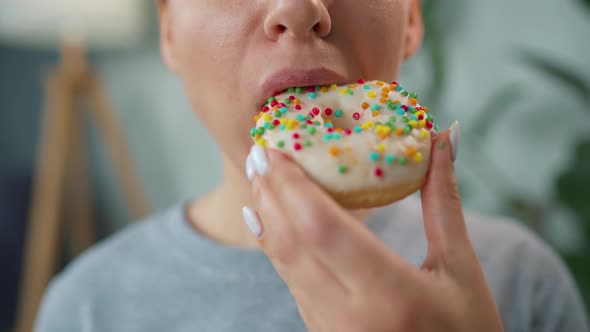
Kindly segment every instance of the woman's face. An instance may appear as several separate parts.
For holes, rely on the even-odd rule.
[[[423,31],[419,0],[160,0],[161,30],[161,45],[164,58],[169,67],[180,76],[196,114],[220,146],[226,159],[233,165],[241,167],[251,145],[249,130],[254,124],[253,119],[269,96],[288,87],[353,82],[359,79],[393,81],[396,77],[403,59],[413,54],[419,46]]]

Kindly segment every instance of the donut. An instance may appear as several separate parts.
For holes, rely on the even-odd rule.
[[[431,135],[438,129],[427,107],[419,105],[417,94],[406,91],[397,81],[390,84],[380,81],[369,81],[360,80],[356,83],[345,85],[328,85],[290,88],[273,94],[254,118],[255,126],[251,129],[250,134],[255,143],[263,147],[278,150],[289,156],[316,182],[343,207],[351,209],[373,208],[388,205],[414,193],[422,187],[428,170],[431,150]]]

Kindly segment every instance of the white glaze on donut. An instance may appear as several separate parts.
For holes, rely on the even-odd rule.
[[[431,144],[431,132],[436,129],[432,118],[427,109],[418,104],[414,94],[407,93],[396,81],[390,85],[380,81],[360,82],[342,87],[337,85],[291,89],[272,96],[256,119],[256,127],[251,129],[251,135],[257,144],[279,150],[289,155],[317,182],[329,192],[341,194],[399,189],[399,195],[390,195],[390,201],[399,199],[422,186],[429,164]]]

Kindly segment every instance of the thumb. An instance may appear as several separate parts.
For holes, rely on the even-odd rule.
[[[471,247],[467,233],[458,189],[454,172],[454,161],[457,156],[460,137],[460,124],[456,121],[448,131],[442,132],[433,138],[430,167],[428,176],[421,192],[423,216],[425,230],[428,241],[428,256],[425,266],[433,260],[439,262],[441,258],[449,258],[467,251]]]

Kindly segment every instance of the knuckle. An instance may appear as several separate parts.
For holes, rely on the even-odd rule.
[[[300,253],[298,247],[292,239],[287,238],[283,237],[276,240],[274,245],[270,246],[268,251],[269,257],[273,260],[280,262],[283,266],[290,266],[295,264],[298,260]]]

